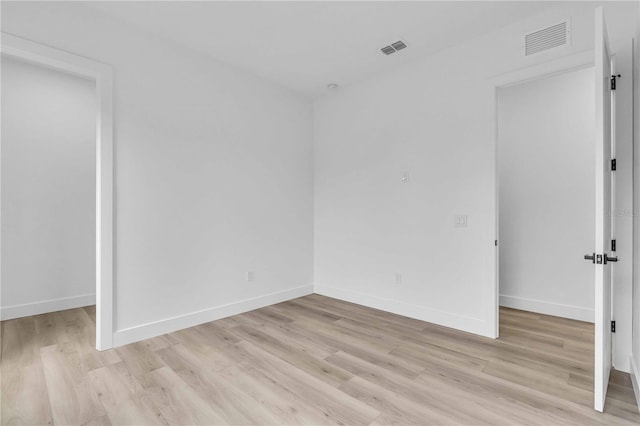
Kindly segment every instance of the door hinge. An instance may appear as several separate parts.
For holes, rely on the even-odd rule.
[[[616,332],[616,321],[611,321],[611,332],[614,333]]]
[[[611,241],[611,251],[616,251],[616,241],[617,240],[613,239]]]
[[[498,240],[495,240],[495,246],[498,246]]]
[[[619,74],[615,75],[612,75],[610,79],[611,90],[616,90],[616,84],[617,78],[619,78],[622,76]]]
[[[616,171],[617,169],[617,164],[616,159],[611,159],[611,171]]]

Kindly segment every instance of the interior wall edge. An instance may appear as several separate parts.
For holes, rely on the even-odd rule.
[[[396,300],[388,299],[353,291],[330,286],[315,284],[315,293],[321,295],[380,310],[430,323],[447,327],[470,333],[477,334],[484,337],[495,338],[493,323],[470,317],[466,317],[458,314],[438,310],[423,306],[411,304]]]
[[[313,283],[302,286],[251,298],[182,315],[115,331],[113,338],[113,348],[187,328],[261,308],[315,293]]]
[[[640,384],[638,381],[640,378],[640,371],[635,363],[634,357],[633,353],[630,357],[630,371],[629,371],[632,382],[634,392],[638,409],[640,412]]]
[[[500,294],[500,306],[548,315],[555,316],[593,323],[595,318],[594,309],[539,300],[508,295]]]
[[[7,320],[54,312],[88,306],[96,304],[96,293],[40,301],[31,303],[1,307],[0,310],[0,320]]]

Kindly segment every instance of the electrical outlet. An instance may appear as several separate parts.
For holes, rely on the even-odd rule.
[[[395,281],[396,285],[401,285],[402,283],[402,275],[400,273],[396,273],[395,276]]]
[[[467,227],[467,215],[454,215],[454,227],[459,228]]]
[[[255,275],[253,271],[247,271],[246,276],[246,281],[249,282],[253,282],[255,277]]]

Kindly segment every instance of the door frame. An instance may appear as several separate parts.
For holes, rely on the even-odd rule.
[[[96,129],[96,349],[102,351],[113,347],[114,314],[113,295],[114,290],[113,255],[113,193],[113,76],[112,67],[103,63],[34,42],[2,32],[0,53],[49,68],[91,79],[96,83],[97,106]]]
[[[493,111],[494,117],[493,122],[494,144],[494,215],[495,219],[494,226],[495,239],[498,243],[494,247],[494,286],[491,300],[493,307],[490,320],[493,324],[493,338],[499,338],[499,251],[500,247],[499,228],[499,175],[498,152],[499,141],[498,126],[498,93],[499,89],[524,83],[560,74],[594,66],[594,50],[590,49],[546,62],[541,63],[494,76],[489,79],[493,93]]]

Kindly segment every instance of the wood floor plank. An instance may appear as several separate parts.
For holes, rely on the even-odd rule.
[[[14,368],[10,367],[2,369],[1,382],[2,424],[21,425],[53,425],[53,419],[48,392],[41,363],[35,363],[29,366]]]
[[[356,376],[340,387],[341,391],[396,419],[395,421],[402,424],[416,425],[433,424],[440,424],[457,419],[437,409],[435,405],[421,404],[405,398],[380,386]],[[470,421],[470,418],[463,419],[457,418],[461,422]]]
[[[171,336],[166,334],[149,339],[145,339],[144,343],[151,351],[155,351],[166,348],[180,342]]]
[[[339,352],[326,359],[352,372],[355,376],[375,385],[374,387],[368,387],[371,393],[365,391],[366,400],[370,403],[381,397],[384,393],[389,392],[402,399],[429,409],[438,407],[436,412],[429,411],[424,413],[425,418],[430,419],[427,423],[452,422],[463,424],[476,423],[485,423],[490,420],[499,421],[498,417],[493,416],[481,406],[465,404],[462,409],[455,401],[459,395],[452,394],[448,396],[438,387],[427,387],[414,380],[387,370],[382,370],[377,366],[359,358],[343,352]],[[402,417],[394,412],[382,410],[395,418]],[[350,380],[352,386],[356,383],[360,383],[360,389],[364,385],[358,381]],[[481,415],[484,410],[485,419]],[[346,387],[340,387],[347,392]]]
[[[276,339],[260,331],[244,326],[240,326],[234,329],[234,333],[243,339],[256,345],[290,364],[296,368],[301,370],[333,386],[338,387],[352,377],[350,373],[326,362],[324,359],[311,355],[301,349],[294,347]]]
[[[196,356],[208,361],[213,369],[218,371],[236,364],[237,360],[233,358],[233,353],[229,354],[227,350],[231,345],[224,342],[220,342],[216,339],[212,341],[207,334],[193,328],[191,328],[174,333],[175,338],[185,347],[192,351]]]
[[[97,417],[87,422],[82,424],[82,426],[111,426],[112,424],[108,416],[100,416],[102,417]]]
[[[312,401],[306,401],[281,384],[268,377],[255,368],[247,368],[245,364],[228,368],[217,373],[223,376],[236,387],[252,398],[256,404],[267,410],[278,419],[278,424],[287,425],[332,425],[336,422],[324,414],[320,408],[315,406]]]
[[[155,352],[150,349],[144,342],[138,342],[117,348],[116,351],[121,360],[125,363],[134,376],[140,376],[145,375],[157,369],[164,367],[165,365]]]
[[[340,424],[355,425],[365,425],[369,423],[380,414],[380,412],[345,394],[341,394],[332,386],[300,370],[292,369],[289,364],[255,345],[247,342],[242,342],[237,345],[247,355],[245,359],[249,360],[251,364],[245,364],[247,368],[257,369],[264,375],[281,384],[291,392],[321,408],[325,416]]]
[[[2,335],[2,342],[0,356],[0,400],[3,424],[27,425],[36,424],[52,424],[53,420],[48,394],[39,354],[39,350],[34,317],[25,318],[3,321],[1,325]]]
[[[58,322],[65,330],[61,333],[58,327],[56,331],[56,339],[58,347],[65,352],[69,352],[81,368],[86,372],[96,368],[120,362],[121,359],[116,350],[98,351],[95,350],[95,323],[87,313],[85,309],[77,309],[57,312],[52,314],[58,318]]]
[[[335,352],[336,348],[327,345],[315,338],[315,334],[308,332],[304,333],[299,330],[294,330],[290,321],[284,323],[273,320],[272,316],[262,314],[262,310],[245,313],[242,317],[250,317],[254,322],[254,327],[274,338],[278,339],[287,344],[298,348],[318,358],[324,358]]]
[[[227,423],[223,416],[216,412],[213,407],[200,397],[196,391],[189,386],[169,367],[162,367],[147,373],[157,385],[158,392],[150,392],[149,397],[155,406],[160,412],[169,425],[223,425]]]
[[[311,295],[103,352],[95,351],[95,308],[88,307],[1,322],[2,346],[0,353],[1,393],[0,424],[123,425],[169,424],[306,425],[476,424],[585,425],[640,424],[640,417],[628,374],[612,370],[604,414],[593,411],[593,324],[501,307],[500,339],[491,339],[318,295]]]
[[[175,370],[182,380],[197,392],[200,397],[205,401],[219,414],[224,418],[227,424],[241,424],[245,425],[260,424],[280,424],[280,419],[272,412],[236,386],[234,382],[218,372],[208,369],[208,364],[204,363],[194,369],[181,369]],[[165,351],[173,351],[174,347],[165,349]]]
[[[97,396],[84,369],[78,368],[77,358],[70,358],[57,344],[41,348],[40,352],[48,395],[55,424],[67,425],[72,424],[83,424],[97,417],[105,416],[106,413]]]
[[[516,423],[548,424],[607,424],[604,420],[600,423],[588,414],[595,413],[596,419],[603,417],[591,408],[556,397],[506,379],[485,374],[484,372],[471,369],[465,371],[461,369],[435,366],[426,369],[424,373],[416,379],[417,381],[436,388],[450,387],[460,390],[464,396],[461,400],[477,395],[489,407],[494,400],[514,411],[509,417],[523,417]]]
[[[162,416],[159,410],[155,409],[148,401],[147,395],[138,391],[130,386],[125,378],[119,374],[116,366],[108,366],[90,371],[88,375],[102,405],[107,413],[107,417],[111,424],[116,425],[134,424],[143,425],[155,425],[168,424]]]

